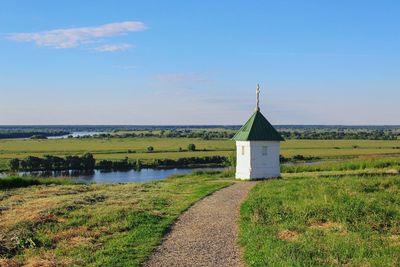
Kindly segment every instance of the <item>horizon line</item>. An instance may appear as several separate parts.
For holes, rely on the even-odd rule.
[[[229,127],[238,126],[242,126],[242,124],[0,124],[0,127],[58,127],[65,126],[69,127],[74,126],[90,126],[92,127],[96,126],[119,127],[123,126],[124,127],[131,126],[140,127],[158,127],[156,126],[163,127],[199,127],[204,126],[211,127],[222,126]],[[340,127],[400,127],[400,124],[274,124],[272,125],[277,127],[290,126],[310,126],[333,127],[331,126]]]

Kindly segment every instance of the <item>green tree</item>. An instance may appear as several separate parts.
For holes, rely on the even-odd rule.
[[[191,151],[195,151],[196,149],[196,148],[195,144],[189,144],[188,146],[188,150]]]
[[[147,152],[151,152],[150,153],[154,151],[154,147],[150,146],[148,147],[147,148]]]
[[[66,160],[66,165],[69,167],[67,168],[73,170],[77,170],[81,169],[82,161],[82,159],[80,157],[76,156],[67,156],[65,160]]]
[[[111,170],[113,167],[113,162],[109,160],[102,160],[99,162],[97,167],[101,170]]]
[[[142,167],[141,161],[142,160],[138,159],[136,161],[136,166],[135,166],[137,170],[140,170]]]
[[[11,159],[9,163],[9,166],[12,171],[17,171],[19,170],[20,160],[17,158],[13,158],[15,159]]]
[[[95,160],[92,154],[90,153],[85,153],[81,158],[82,169],[87,170],[93,170],[95,167]]]
[[[37,170],[41,170],[43,164],[43,160],[41,158],[32,156],[28,156],[24,161],[26,162],[26,166],[27,170],[33,171]]]
[[[54,160],[52,156],[49,155],[45,155],[43,161],[42,165],[43,165],[44,170],[52,170],[54,164]]]

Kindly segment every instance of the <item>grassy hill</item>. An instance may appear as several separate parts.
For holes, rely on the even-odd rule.
[[[338,174],[320,178],[317,174],[300,174],[279,180],[261,182],[252,190],[247,200],[242,206],[240,228],[240,243],[244,246],[246,263],[250,266],[400,266],[400,175],[368,174],[343,175]]]
[[[157,182],[104,185],[43,185],[7,190],[0,190],[0,266],[18,266],[22,265],[35,266],[137,266],[149,255],[151,251],[160,241],[166,230],[182,212],[195,202],[213,192],[230,184],[231,181],[215,179],[218,175],[214,173],[212,177],[204,174],[198,175],[178,176]]]
[[[284,175],[283,179],[260,182],[251,192],[241,208],[240,243],[243,247],[245,259],[249,266],[398,266],[400,262],[400,178],[398,160],[387,160],[388,165],[381,159],[377,165],[367,164],[361,168],[348,168],[348,163],[325,166],[325,170],[306,170],[307,165]],[[189,175],[183,175],[156,182],[106,185],[76,185],[66,184],[56,185],[49,180],[29,181],[25,184],[17,181],[16,186],[36,185],[22,188],[0,190],[0,265],[24,264],[43,265],[138,266],[160,241],[166,230],[180,214],[196,201],[217,190],[232,183],[233,172],[199,172]]]

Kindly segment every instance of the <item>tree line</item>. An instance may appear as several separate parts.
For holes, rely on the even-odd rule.
[[[217,139],[231,139],[241,126],[59,126],[55,127],[51,126],[0,126],[0,139],[9,138],[26,138],[43,139],[53,136],[66,136],[75,131],[100,132],[107,132],[93,136],[83,136],[74,138],[144,138],[148,137],[169,138],[193,138],[206,140]],[[331,140],[355,139],[360,140],[396,140],[400,139],[400,126],[326,126],[298,125],[294,126],[286,125],[276,126],[277,129],[285,139]],[[72,134],[68,137],[72,138]]]
[[[24,159],[15,158],[9,161],[9,166],[11,171],[52,171],[73,170],[92,171],[96,169],[109,171],[116,170],[130,170],[132,169],[139,170],[143,168],[162,168],[195,167],[217,167],[228,166],[232,163],[229,158],[221,156],[197,157],[190,157],[175,159],[159,159],[143,161],[139,159],[133,160],[129,160],[127,157],[121,160],[112,161],[110,160],[101,160],[97,162],[93,155],[88,153],[81,156],[70,156],[62,157],[47,155],[43,157],[38,157],[30,156]]]
[[[217,167],[230,166],[229,158],[222,156],[210,156],[208,157],[188,157],[176,159],[158,159],[143,161],[139,159],[131,161],[127,158],[118,161],[104,160],[99,161],[95,168],[101,170],[128,170],[132,169],[139,170],[143,168],[176,168],[199,167]]]
[[[137,132],[121,133],[109,133],[94,135],[93,138],[149,138],[153,137],[158,138],[193,138],[206,140],[215,139],[229,139],[233,137],[235,133],[226,131],[211,131],[207,130],[201,131],[193,131],[189,129],[185,130],[172,130],[156,132],[151,131],[145,132],[141,132],[135,133]],[[82,139],[86,138],[90,138],[90,136],[81,136]]]
[[[290,130],[280,130],[281,135],[286,139],[316,140],[398,140],[400,137],[400,133],[395,131],[389,130],[351,130],[353,131],[336,129],[330,130],[315,130],[304,130],[298,131]]]
[[[9,161],[9,166],[11,171],[60,171],[67,170],[88,171],[92,171],[96,169],[106,171],[139,170],[143,168],[176,168],[199,167],[221,167],[236,166],[236,157],[233,155],[229,157],[221,156],[191,157],[187,157],[175,159],[157,159],[144,161],[140,159],[132,160],[126,158],[119,160],[103,160],[97,161],[90,152],[80,156],[71,156],[61,157],[48,155],[41,157],[30,156],[24,159],[15,158]],[[292,157],[285,157],[281,155],[280,158],[280,162],[283,163],[305,161],[315,161],[321,159],[318,157],[309,157],[301,155],[296,155]]]
[[[12,171],[41,171],[64,170],[95,170],[96,161],[91,153],[87,153],[81,156],[71,156],[61,157],[49,155],[45,155],[44,157],[27,156],[29,157],[22,159],[15,158],[9,161],[9,166]]]
[[[347,129],[337,128],[299,129],[295,128],[291,129],[281,129],[277,127],[279,133],[286,139],[309,140],[396,140],[400,139],[400,131],[391,129]],[[236,131],[230,130],[232,129],[215,131],[210,130],[196,131],[189,129],[183,130],[172,130],[156,132],[150,131],[146,132],[112,133],[95,135],[94,138],[175,138],[192,138],[208,140],[230,139],[234,137]],[[84,136],[78,138],[91,138],[91,136]]]

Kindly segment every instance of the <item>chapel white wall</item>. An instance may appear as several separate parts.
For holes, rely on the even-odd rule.
[[[280,163],[279,159],[280,151],[280,141],[237,141],[236,144],[237,166],[236,169],[236,178],[241,179],[258,179],[276,177],[280,176]],[[267,147],[267,154],[263,156],[263,147]],[[242,147],[244,147],[245,152],[242,156]]]

